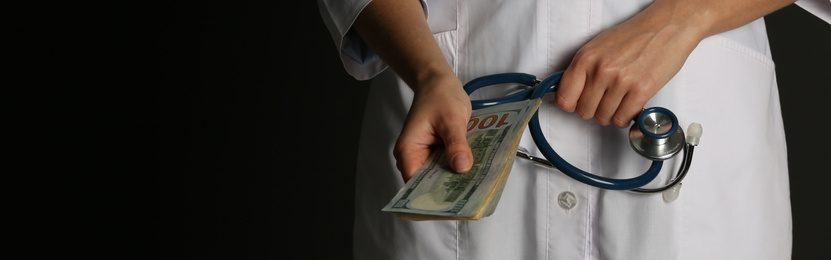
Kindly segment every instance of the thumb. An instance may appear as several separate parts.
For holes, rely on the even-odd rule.
[[[453,170],[459,173],[466,173],[472,168],[473,160],[471,149],[467,141],[466,132],[467,134],[466,124],[455,125],[446,129],[442,134],[442,139],[445,146],[446,158]]]

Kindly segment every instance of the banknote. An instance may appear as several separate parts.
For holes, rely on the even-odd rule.
[[[540,105],[539,99],[535,99],[503,104],[473,111],[468,127],[467,138],[473,153],[474,165],[468,173],[458,174],[451,169],[442,148],[435,149],[425,163],[382,210],[394,213],[400,218],[415,220],[448,220],[452,219],[473,220],[488,216],[494,212],[506,183],[516,154],[516,150],[523,131],[531,117]]]

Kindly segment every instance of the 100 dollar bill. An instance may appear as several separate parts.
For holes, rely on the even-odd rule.
[[[396,213],[400,218],[418,220],[459,219],[475,220],[493,213],[509,174],[523,130],[540,104],[539,99],[504,104],[474,111],[468,125],[467,139],[473,153],[474,164],[469,172],[462,174],[455,173],[446,161],[443,149],[435,149],[425,163],[383,209],[383,211]]]

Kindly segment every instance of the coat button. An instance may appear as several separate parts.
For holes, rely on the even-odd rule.
[[[576,196],[571,192],[567,191],[559,194],[558,199],[558,203],[560,207],[567,210],[571,209],[576,205],[577,201],[576,200]]]

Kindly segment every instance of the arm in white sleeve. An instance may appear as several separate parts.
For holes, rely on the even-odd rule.
[[[823,20],[827,23],[831,24],[831,0],[800,0],[795,3],[802,8],[818,17]]]
[[[388,67],[379,57],[363,40],[352,28],[356,18],[371,0],[318,0],[319,11],[327,28],[336,45],[340,58],[347,73],[359,80],[366,80],[373,77]],[[427,12],[426,3],[421,0],[425,13]]]

